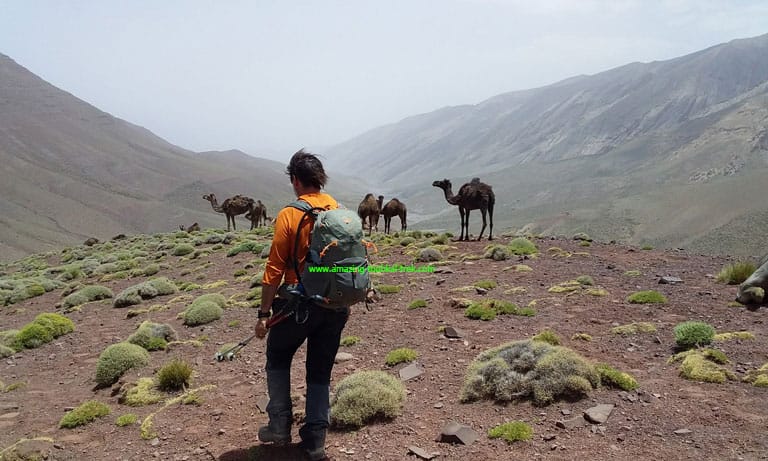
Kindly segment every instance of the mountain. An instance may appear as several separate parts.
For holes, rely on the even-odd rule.
[[[204,227],[223,227],[226,222],[224,215],[214,212],[202,195],[213,192],[221,200],[240,193],[263,201],[270,215],[294,196],[284,171],[285,164],[253,157],[239,151],[194,153],[171,144],[145,129],[115,117],[49,84],[4,55],[0,56],[0,193],[0,259],[5,260],[80,242],[90,237],[106,240],[119,233],[148,233],[171,230],[197,222]],[[349,190],[341,178],[335,185],[342,195]],[[237,221],[242,228],[249,225],[241,214]]]
[[[454,190],[476,175],[493,186],[497,197],[495,224],[516,229],[524,227],[532,231],[558,233],[593,231],[598,238],[673,247],[682,246],[706,252],[745,254],[767,251],[768,238],[763,230],[768,222],[768,204],[759,199],[768,179],[768,34],[753,38],[736,40],[668,61],[630,64],[591,76],[578,76],[541,88],[503,94],[474,105],[448,107],[375,129],[328,150],[337,168],[353,165],[360,170],[376,169],[382,191],[408,201],[409,209],[426,218],[420,227],[458,229],[458,212],[446,204],[441,191],[430,187],[433,179],[453,178]],[[475,231],[479,230],[478,212],[474,212]],[[724,239],[731,231],[739,233]]]

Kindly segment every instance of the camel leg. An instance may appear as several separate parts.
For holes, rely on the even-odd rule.
[[[482,223],[482,227],[479,235],[476,241],[480,241],[486,227],[486,209],[482,208],[481,207]]]
[[[464,240],[466,241],[470,241],[469,232],[470,212],[469,208],[466,210],[465,223],[465,229]]]
[[[461,220],[461,225],[460,236],[458,240],[458,241],[462,241],[463,240],[464,232],[465,210],[461,207],[459,207],[459,211]]]

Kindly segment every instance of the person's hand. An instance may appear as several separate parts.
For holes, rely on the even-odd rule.
[[[265,318],[261,318],[260,320],[259,318],[255,327],[255,334],[259,339],[263,339],[266,335],[268,331],[267,324],[266,325],[267,319]]]

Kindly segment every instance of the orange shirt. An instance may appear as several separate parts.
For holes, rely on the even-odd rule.
[[[269,256],[264,273],[262,283],[266,285],[279,286],[284,276],[285,283],[292,284],[298,283],[293,264],[293,255],[297,229],[304,212],[292,207],[284,207],[277,215],[274,227],[274,235]],[[298,199],[305,201],[313,207],[318,207],[330,210],[338,208],[336,200],[327,193],[320,192],[301,195]],[[309,245],[309,235],[314,223],[309,216],[302,227],[298,250],[299,269],[302,271]]]

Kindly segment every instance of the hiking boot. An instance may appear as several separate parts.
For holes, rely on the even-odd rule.
[[[261,442],[267,443],[271,443],[275,445],[281,446],[286,445],[291,443],[291,433],[276,433],[267,425],[259,428],[258,433],[258,437]]]
[[[332,461],[332,458],[328,457],[325,451],[324,445],[319,447],[320,448],[309,449],[304,441],[303,441],[298,444],[298,447],[302,449],[307,458],[311,461]]]

